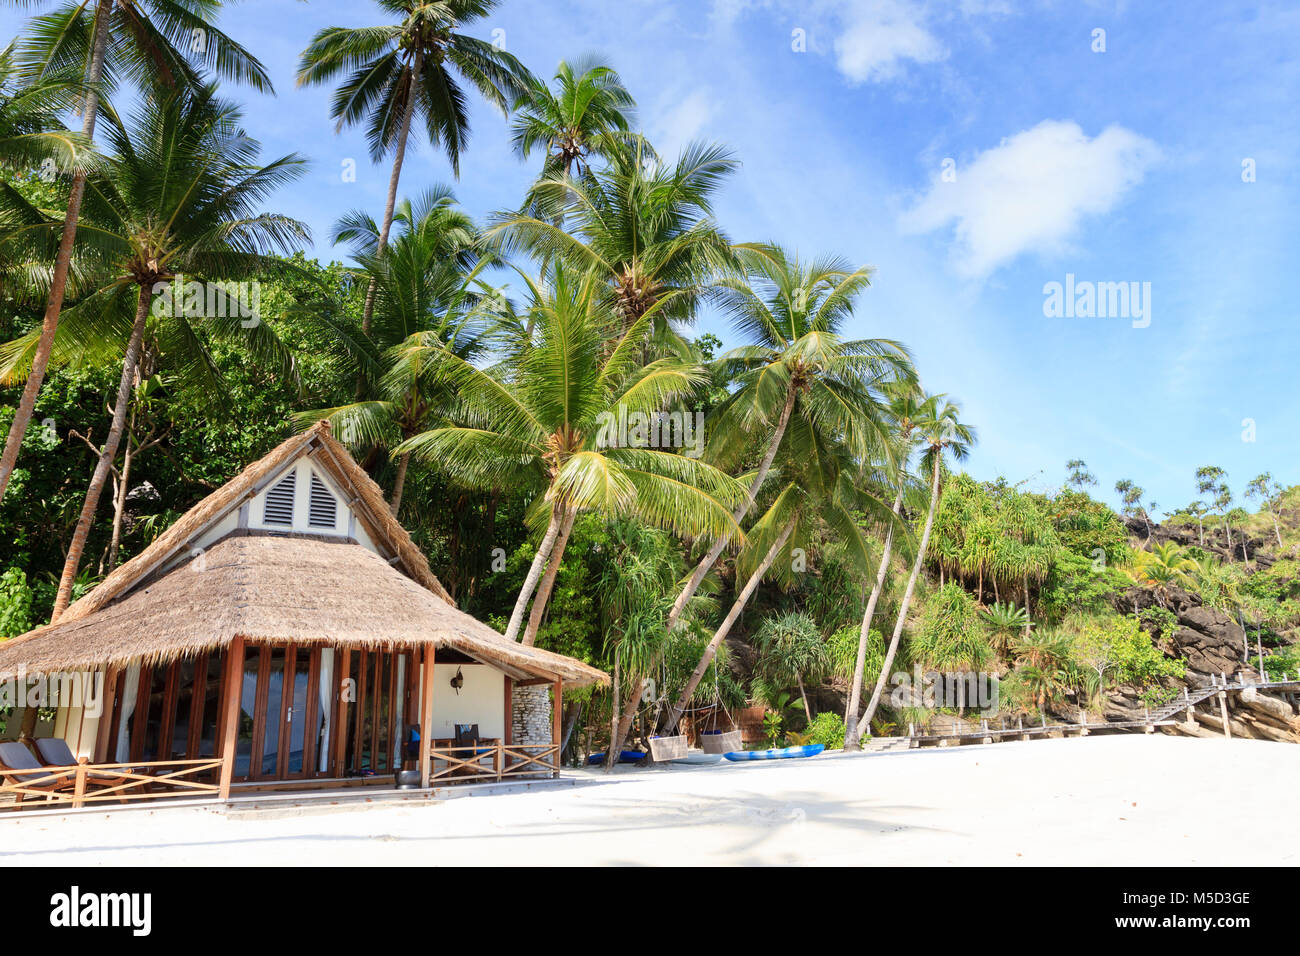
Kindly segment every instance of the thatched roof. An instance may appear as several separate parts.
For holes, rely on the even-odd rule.
[[[54,623],[0,644],[0,680],[15,676],[20,668],[30,674],[163,662],[223,647],[239,636],[251,643],[286,643],[398,649],[426,644],[452,648],[520,679],[558,678],[573,686],[608,681],[607,674],[573,659],[512,641],[454,606],[409,536],[388,510],[378,488],[325,429],[317,428],[285,443],[194,507],[139,556],[124,564]],[[237,531],[206,547],[199,557],[177,564],[188,543],[218,518],[253,495],[263,479],[310,450],[321,450],[315,459],[360,500],[352,507],[368,522],[372,540],[393,552],[389,558],[347,539]]]
[[[426,558],[391,512],[379,487],[353,459],[345,447],[332,438],[327,423],[322,422],[300,435],[290,438],[190,509],[145,550],[110,573],[101,584],[73,604],[61,616],[60,623],[79,619],[112,603],[136,584],[187,551],[190,543],[218,518],[255,496],[265,481],[290,463],[315,450],[315,462],[355,499],[348,502],[378,546],[389,549],[385,557],[393,557],[409,576],[450,603],[454,603],[430,569]]]
[[[505,670],[517,679],[556,676],[573,685],[606,680],[604,673],[563,655],[515,643],[397,571],[368,549],[346,541],[236,533],[215,543],[202,555],[102,610],[73,621],[65,620],[0,645],[0,679],[13,676],[20,665],[29,673],[80,670],[98,666],[164,662],[223,647],[238,635],[253,643],[287,643],[398,649],[434,642]]]

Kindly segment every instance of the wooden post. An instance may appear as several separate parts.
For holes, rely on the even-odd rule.
[[[513,746],[513,682],[509,674],[503,674],[504,688],[504,726],[502,738],[506,747]],[[502,762],[502,770],[510,765],[510,758],[503,755]]]
[[[74,809],[82,807],[86,784],[86,767],[84,759],[79,761],[75,773],[74,793],[72,805]]]
[[[219,798],[223,803],[229,800],[235,760],[244,653],[244,637],[235,637],[229,646],[226,665],[224,707],[221,728],[221,762]]]
[[[1223,691],[1219,691],[1218,697],[1223,725],[1223,730],[1225,738],[1231,739],[1232,735],[1229,723],[1229,717],[1227,705],[1227,694]]]
[[[558,778],[560,774],[561,756],[559,748],[562,742],[562,681],[557,678],[553,685],[552,739],[552,743],[555,748],[553,777]]]
[[[432,763],[431,751],[432,743],[432,711],[434,696],[434,674],[436,653],[434,644],[430,643],[425,647],[423,672],[421,681],[420,708],[420,764],[421,788],[426,789],[430,786]]]
[[[103,763],[115,762],[115,756],[110,760],[108,753],[109,746],[116,742],[108,740],[112,727],[116,688],[120,670],[115,666],[111,666],[106,669],[102,709],[97,730],[95,745],[92,758],[94,762]]]

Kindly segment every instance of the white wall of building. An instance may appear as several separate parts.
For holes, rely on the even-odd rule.
[[[482,738],[504,738],[505,676],[499,671],[482,664],[435,664],[433,695],[432,734],[433,738],[454,738],[456,723],[477,723]],[[459,669],[465,682],[458,692],[449,684]]]

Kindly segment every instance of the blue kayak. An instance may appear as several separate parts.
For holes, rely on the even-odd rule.
[[[641,761],[647,756],[645,752],[624,750],[620,754],[620,763],[635,763]],[[603,764],[605,757],[605,753],[601,752],[590,755],[588,759],[588,765],[598,765]]]
[[[753,751],[737,751],[725,753],[724,757],[730,761],[742,761],[765,760],[811,757],[822,753],[825,745],[817,744]]]

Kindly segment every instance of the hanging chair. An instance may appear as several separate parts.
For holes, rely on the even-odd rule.
[[[713,729],[701,731],[699,738],[701,749],[707,754],[722,754],[744,750],[741,731],[737,727],[729,711],[721,697],[716,658],[714,662],[715,690],[715,699],[712,706],[713,722]],[[724,731],[717,728],[717,708],[721,708],[731,729]]]
[[[686,735],[652,736],[649,741],[650,751],[654,762],[664,762],[683,759],[688,756],[688,741]],[[661,692],[656,702],[654,723],[658,724],[658,718],[663,702],[663,696]],[[663,686],[667,688],[666,662],[663,674]]]

